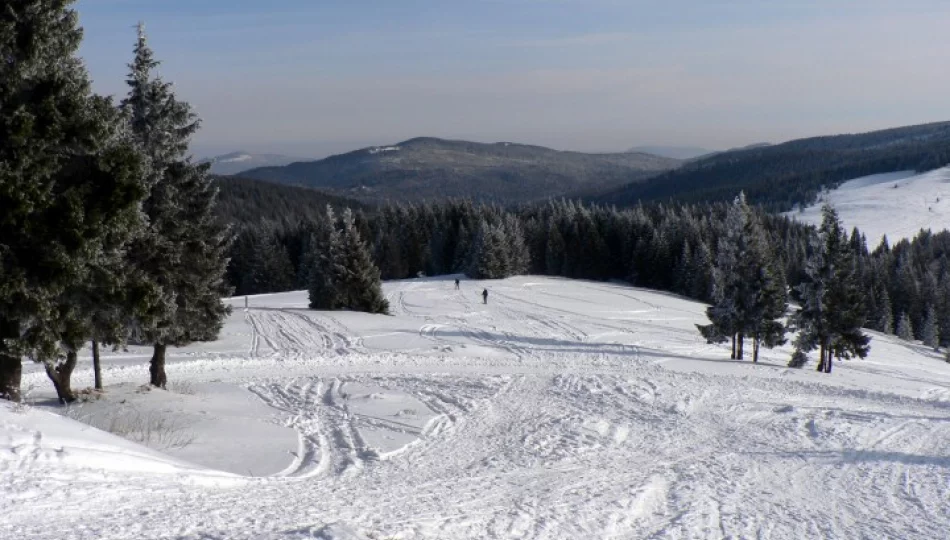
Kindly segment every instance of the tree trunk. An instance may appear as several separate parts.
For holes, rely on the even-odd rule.
[[[10,354],[0,339],[0,399],[6,399],[15,402],[20,402],[22,397],[20,389],[22,370],[21,356]]]
[[[101,370],[99,344],[97,340],[92,340],[92,347],[93,365],[94,373],[94,388],[99,391],[103,390]]]
[[[832,349],[831,351],[829,348],[827,361],[825,367],[825,373],[831,374],[832,370],[832,360],[833,356]]]
[[[757,332],[753,336],[753,363],[757,363],[759,355],[759,337]]]
[[[736,351],[737,353],[736,344],[736,334],[733,333],[731,337],[732,348],[731,351],[731,359],[736,359]]]
[[[77,363],[77,352],[71,349],[67,354],[65,362],[55,364],[51,362],[44,362],[45,369],[56,390],[60,403],[64,404],[68,404],[76,401],[76,397],[71,388],[71,376]]]
[[[824,342],[822,341],[820,348],[820,359],[816,371],[820,372],[824,372],[825,367],[826,355],[826,347]]]
[[[744,359],[744,337],[745,339],[744,333],[740,332],[738,335],[738,344],[737,359],[740,360]]]
[[[150,385],[160,388],[165,389],[167,384],[167,379],[165,371],[165,361],[166,345],[157,343],[154,346],[153,356],[150,362]]]

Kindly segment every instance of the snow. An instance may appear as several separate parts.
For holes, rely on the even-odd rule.
[[[805,223],[816,224],[821,223],[821,208],[825,201],[832,203],[847,228],[858,227],[866,236],[869,248],[875,248],[885,234],[891,246],[902,238],[912,239],[922,228],[936,232],[950,228],[950,166],[920,174],[908,171],[871,175],[846,182],[834,190],[822,196],[820,201],[801,212],[790,212],[785,214]]]
[[[246,154],[241,154],[231,157],[218,159],[222,163],[231,163],[248,161],[254,158],[252,155]]]
[[[372,155],[379,153],[390,152],[395,152],[401,149],[399,146],[390,146],[386,147],[374,147],[369,149],[368,152]]]
[[[950,366],[931,350],[874,333],[869,359],[836,363],[833,375],[784,368],[791,350],[764,351],[760,365],[729,360],[726,347],[705,344],[693,325],[704,321],[703,305],[671,295],[614,284],[532,277],[483,282],[463,280],[458,292],[452,276],[385,283],[393,316],[308,311],[305,292],[257,296],[230,300],[235,308],[218,341],[169,351],[169,391],[143,389],[149,350],[137,347],[104,355],[105,395],[67,410],[54,404],[44,372],[26,365],[23,387],[32,389],[27,408],[0,407],[0,538],[230,538],[402,538],[942,538],[950,528]],[[117,411],[125,418],[180,417],[172,431],[194,438],[183,446],[152,438],[143,445],[97,430],[75,419],[108,428]],[[87,359],[76,372],[76,388],[92,384]],[[490,293],[487,306],[479,296],[486,286]]]

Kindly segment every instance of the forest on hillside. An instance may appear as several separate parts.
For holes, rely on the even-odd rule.
[[[363,209],[354,212],[355,225],[383,279],[401,279],[419,276],[461,273],[476,278],[500,278],[524,273],[592,280],[622,280],[641,287],[667,291],[705,302],[713,302],[715,283],[713,268],[721,253],[721,238],[726,236],[728,211],[733,203],[639,205],[628,209],[617,209],[560,200],[513,209],[464,201],[386,206],[370,213]],[[869,248],[859,230],[853,229],[847,236],[847,246],[852,254],[861,312],[865,314],[864,327],[942,346],[950,345],[950,232],[921,232],[916,238]],[[238,295],[308,288],[307,253],[322,248],[313,242],[314,232],[328,227],[325,211],[315,220],[304,217],[293,223],[261,221],[238,226],[227,277]],[[799,301],[797,287],[807,280],[807,264],[815,249],[816,229],[753,207],[751,211],[762,227],[777,266],[792,291],[792,298]]]
[[[663,173],[646,181],[632,182],[625,186],[598,194],[587,195],[586,199],[602,204],[627,206],[654,201],[673,201],[697,203],[707,201],[731,201],[740,190],[745,192],[749,202],[772,212],[786,212],[798,206],[812,204],[823,189],[833,189],[847,180],[873,174],[905,170],[924,171],[935,169],[950,163],[950,123],[937,123],[860,134],[809,138],[792,141],[782,144],[720,153],[691,162],[675,170]]]

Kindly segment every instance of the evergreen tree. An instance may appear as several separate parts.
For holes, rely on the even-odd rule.
[[[936,351],[939,347],[939,334],[936,311],[933,304],[929,304],[926,311],[926,315],[921,332],[921,339],[925,345],[931,347]]]
[[[901,339],[905,341],[914,341],[914,332],[911,320],[908,314],[905,312],[899,317],[896,331],[896,335]]]
[[[336,262],[342,259],[342,243],[341,236],[336,223],[336,218],[332,208],[328,204],[326,218],[326,227],[322,227],[312,233],[310,243],[310,250],[306,259],[309,268],[308,277],[309,305],[311,309],[326,310],[338,310],[343,303],[341,290],[337,280],[337,273],[335,269]]]
[[[801,298],[801,307],[794,316],[794,324],[800,330],[795,347],[804,352],[820,348],[820,358],[817,369],[826,373],[831,373],[833,357],[848,358],[855,356],[864,358],[869,350],[869,338],[860,331],[865,319],[859,286],[855,278],[854,251],[849,247],[847,235],[843,230],[836,211],[828,204],[823,209],[823,219],[818,236],[814,238],[812,252],[807,261],[805,271],[805,280],[798,288]]]
[[[730,337],[733,341],[733,359],[743,358],[743,342],[747,335],[753,339],[753,361],[757,363],[760,343],[770,348],[784,343],[785,327],[781,321],[787,309],[787,288],[782,270],[778,267],[760,223],[746,203],[741,193],[727,213],[725,234],[720,238],[719,254],[714,272],[714,304],[706,312],[712,324],[699,327],[701,333],[708,341],[721,342]]]
[[[328,207],[328,222],[334,224],[323,242],[315,238],[311,246],[313,250],[309,258],[314,266],[311,270],[309,291],[311,309],[333,310],[345,309],[375,313],[388,313],[388,302],[382,294],[379,269],[373,262],[368,249],[357,228],[352,211],[348,208],[344,211],[340,229],[335,224],[336,220],[332,210]]]
[[[888,334],[894,334],[894,329],[893,310],[887,290],[885,288],[882,292],[879,304],[879,309],[880,313],[877,325],[877,329],[882,332]]]
[[[509,268],[506,240],[503,233],[498,227],[491,225],[483,219],[480,224],[477,236],[473,244],[469,274],[473,277],[479,279],[498,279],[507,277]]]
[[[208,173],[209,166],[195,164],[187,154],[190,137],[199,129],[199,121],[186,103],[177,100],[170,84],[155,76],[153,70],[159,65],[147,43],[143,25],[139,25],[138,38],[128,80],[130,91],[122,106],[129,116],[132,131],[151,160],[152,174],[145,180],[151,189],[144,208],[149,220],[149,227],[131,252],[130,263],[160,289],[163,303],[137,315],[136,328],[138,339],[155,345],[150,365],[150,384],[162,388],[166,386],[165,357],[167,346],[181,346],[192,342],[215,339],[230,309],[220,301],[231,291],[224,279],[230,236],[217,222],[213,213],[217,192]]]
[[[371,313],[388,314],[389,304],[382,293],[379,268],[373,262],[368,249],[357,230],[351,209],[345,209],[342,218],[342,228],[340,236],[340,260],[335,263],[335,280],[341,299],[340,308]]]
[[[0,62],[0,263],[0,398],[20,400],[21,358],[25,355],[48,362],[66,351],[67,358],[60,373],[75,364],[75,348],[92,334],[82,306],[68,309],[67,298],[86,295],[99,267],[103,269],[117,246],[121,246],[137,222],[137,206],[144,195],[138,182],[145,165],[135,146],[122,136],[119,121],[110,100],[91,94],[88,77],[76,53],[83,35],[69,1],[27,0],[5,4],[0,11],[0,47],[5,61]],[[70,388],[59,388],[60,396],[71,397]]]

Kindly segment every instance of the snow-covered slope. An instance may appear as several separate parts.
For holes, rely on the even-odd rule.
[[[869,359],[837,363],[833,375],[784,368],[790,350],[766,351],[760,365],[729,360],[726,348],[705,344],[693,325],[703,321],[703,305],[668,295],[615,284],[525,277],[493,282],[464,282],[457,292],[451,279],[421,279],[385,284],[394,316],[307,311],[305,292],[271,295],[231,300],[236,307],[218,342],[172,351],[169,368],[170,391],[138,391],[134,383],[146,380],[147,349],[110,354],[104,374],[110,391],[100,400],[69,412],[72,418],[100,417],[109,408],[131,406],[143,414],[187,415],[196,440],[188,447],[166,449],[171,458],[45,413],[50,395],[44,374],[31,365],[23,378],[35,404],[24,414],[0,407],[0,538],[275,538],[788,538],[944,538],[949,527],[950,367],[937,353],[875,334]],[[284,464],[243,477],[215,475],[208,468],[232,470],[277,455]],[[139,461],[110,466],[110,456],[143,456]],[[91,384],[85,360],[75,386]],[[483,286],[490,292],[487,306],[480,301]]]
[[[866,235],[869,248],[874,249],[885,234],[891,244],[903,238],[912,238],[922,229],[929,229],[936,232],[950,227],[950,166],[921,174],[908,171],[873,175],[848,181],[836,189],[823,195],[818,203],[800,212],[791,212],[787,214],[802,222],[816,224],[821,222],[821,207],[825,201],[833,203],[843,222],[849,228],[856,226]]]

